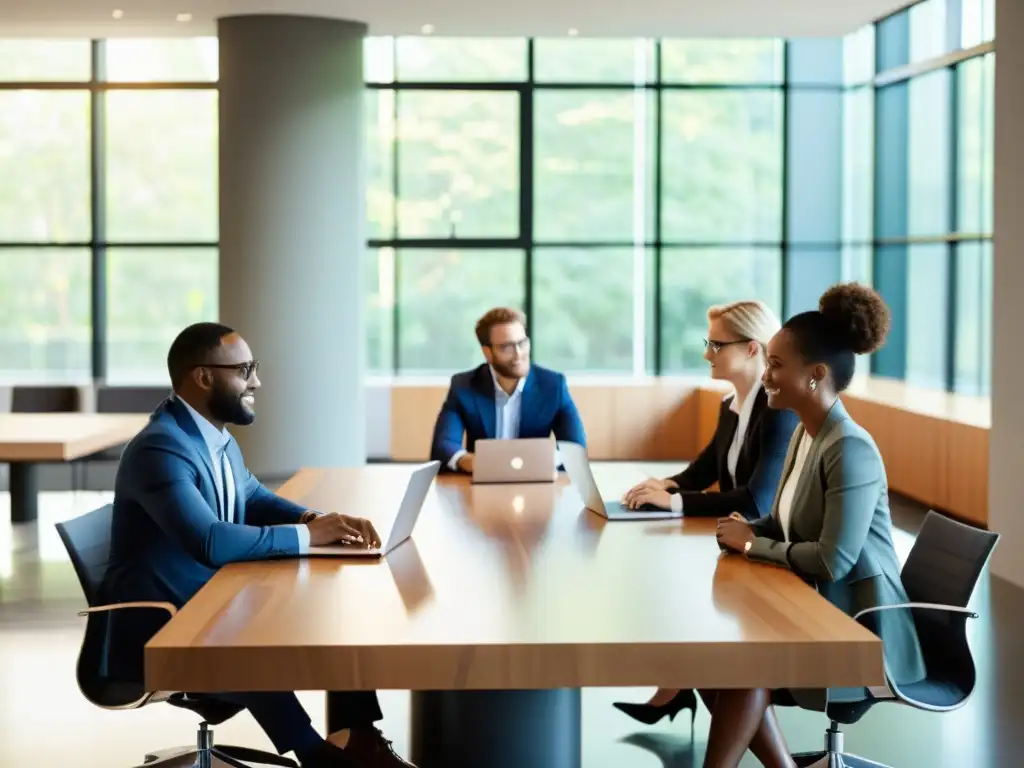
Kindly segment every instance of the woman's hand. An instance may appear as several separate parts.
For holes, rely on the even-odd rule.
[[[627,508],[632,509],[638,509],[645,504],[649,504],[666,510],[671,508],[671,496],[667,490],[651,488],[643,488],[632,495],[626,503]]]
[[[742,553],[747,542],[753,542],[754,536],[747,521],[730,515],[730,517],[718,519],[716,536],[720,546],[731,551]]]
[[[668,488],[674,487],[675,483],[669,480],[654,478],[650,478],[638,484],[629,490],[623,497],[622,501],[624,505],[630,508],[636,508],[635,499],[642,493],[650,491],[667,491]]]

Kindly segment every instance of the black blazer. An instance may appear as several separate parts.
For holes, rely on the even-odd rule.
[[[669,491],[682,494],[684,516],[726,516],[735,511],[751,521],[770,514],[791,438],[799,419],[793,411],[769,409],[764,388],[759,386],[752,408],[746,432],[737,461],[735,486],[728,470],[728,452],[740,418],[730,408],[731,397],[723,401],[715,434],[703,451],[683,472],[671,477],[680,486]],[[704,492],[717,481],[720,491]]]

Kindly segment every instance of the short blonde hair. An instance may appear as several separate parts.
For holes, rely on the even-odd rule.
[[[778,317],[765,303],[757,300],[743,300],[711,307],[707,313],[709,321],[722,319],[736,335],[756,342],[761,346],[762,356],[766,358],[766,349],[769,341],[781,328],[781,323]]]

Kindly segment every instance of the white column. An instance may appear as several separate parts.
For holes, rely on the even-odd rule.
[[[1024,586],[1024,444],[1024,350],[1020,345],[1024,332],[1024,218],[1021,207],[1024,200],[1024,88],[1024,3],[1019,0],[998,0],[996,19],[994,186],[994,303],[992,369],[992,425],[990,437],[989,510],[989,528],[1003,535],[993,558],[992,573]]]
[[[363,121],[363,48],[366,25],[341,20],[282,15],[224,17],[218,23],[220,63],[220,319],[243,334],[261,364],[256,424],[234,431],[252,471],[268,479],[284,478],[302,466],[357,466],[366,462],[362,267],[365,244]]]

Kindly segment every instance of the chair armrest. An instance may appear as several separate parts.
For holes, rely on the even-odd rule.
[[[871,613],[885,610],[900,609],[924,609],[939,610],[952,613],[959,613],[967,615],[970,618],[978,618],[978,614],[975,612],[963,607],[939,604],[911,602],[909,603],[882,605],[864,609],[855,614],[853,618],[858,621],[862,616]]]
[[[144,601],[120,603],[92,607],[78,612],[77,616],[85,616],[89,614],[116,610],[138,608],[148,608],[161,609],[167,611],[172,617],[177,613],[177,608],[172,604],[166,602]]]

